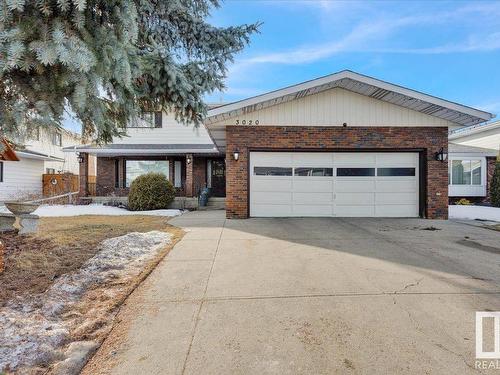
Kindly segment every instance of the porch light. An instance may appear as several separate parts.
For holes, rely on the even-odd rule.
[[[235,150],[237,151],[234,151],[233,156],[234,160],[237,161],[238,161],[239,157],[239,150]]]
[[[84,157],[83,155],[79,153],[77,157],[78,163],[82,164],[83,162],[84,164]]]
[[[186,159],[187,164],[191,164],[192,160],[191,156],[188,155]]]
[[[442,146],[441,149],[437,152],[435,154],[435,160],[443,162],[447,161],[448,155],[444,150]]]

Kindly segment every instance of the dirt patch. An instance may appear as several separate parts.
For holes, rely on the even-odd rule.
[[[148,216],[79,216],[74,217],[44,218],[40,219],[40,226],[37,234],[20,236],[14,233],[2,234],[1,238],[6,245],[5,258],[5,270],[0,276],[0,306],[13,297],[43,292],[62,275],[66,274],[80,268],[83,263],[96,254],[98,243],[106,239],[123,235],[132,231],[143,232],[154,230],[165,230],[168,226],[166,217]]]

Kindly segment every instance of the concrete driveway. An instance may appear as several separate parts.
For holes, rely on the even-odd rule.
[[[406,373],[459,374],[475,373],[475,311],[500,310],[500,232],[454,222],[413,219],[355,219],[319,218],[226,220],[222,211],[186,213],[170,222],[188,231],[184,238],[130,298],[120,317],[121,322],[85,370],[84,374],[256,374]]]

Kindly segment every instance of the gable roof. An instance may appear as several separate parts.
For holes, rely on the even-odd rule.
[[[0,140],[0,161],[19,161],[19,159],[10,143],[4,138],[3,138],[1,139]]]
[[[491,119],[495,116],[490,113],[406,88],[348,70],[344,70],[336,73],[249,98],[217,107],[209,110],[205,122],[208,125],[225,119],[293,100],[334,88],[339,87],[353,92],[407,108],[466,126],[478,124]]]

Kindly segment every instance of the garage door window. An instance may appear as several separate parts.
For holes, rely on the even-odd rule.
[[[254,175],[259,176],[292,176],[292,168],[282,167],[254,167]]]
[[[333,168],[323,168],[305,167],[301,167],[299,168],[295,168],[294,171],[294,175],[297,176],[326,176],[330,177],[333,176]]]
[[[415,176],[415,168],[409,168],[395,167],[393,168],[377,168],[377,176],[396,176],[400,177],[409,176]]]
[[[375,176],[375,168],[337,168],[337,176],[342,177],[360,177],[371,176]]]

